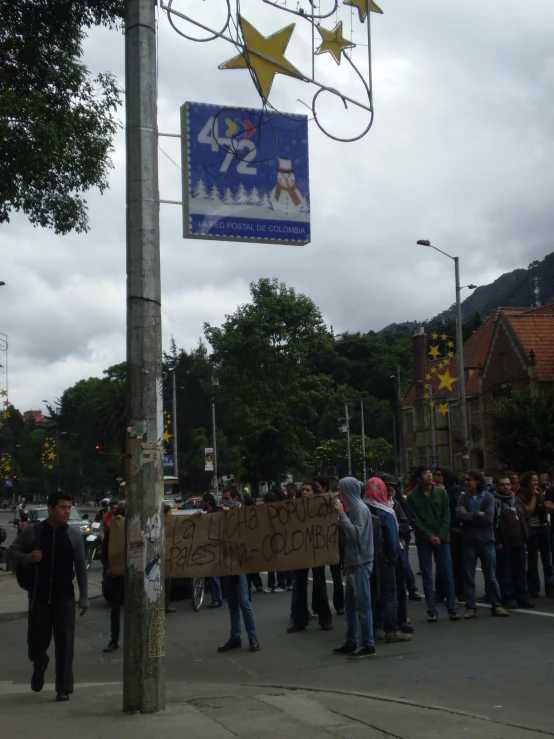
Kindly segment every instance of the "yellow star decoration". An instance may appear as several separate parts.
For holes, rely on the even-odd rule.
[[[454,346],[454,342],[452,341],[448,341],[447,344],[448,348],[453,348]]]
[[[8,419],[10,416],[10,415],[9,411],[4,411],[3,413],[3,417],[4,419]]]
[[[438,333],[434,332],[433,334],[432,332],[432,338],[433,340],[437,340],[438,338]]]
[[[6,397],[7,395],[7,391],[3,389],[2,391],[1,389],[1,395],[2,397]]]
[[[362,24],[367,16],[368,8],[368,1],[371,12],[383,14],[382,10],[373,0],[344,0],[343,5],[349,6],[357,8],[359,16],[359,20]]]
[[[264,99],[268,98],[275,75],[282,74],[303,79],[303,75],[283,56],[285,52],[295,26],[293,23],[268,37],[264,37],[243,17],[239,15],[239,22],[243,35],[246,48],[237,56],[219,65],[219,69],[251,69],[255,75],[262,95]]]
[[[435,346],[431,346],[428,353],[434,358],[439,358],[437,357],[441,354],[440,353],[438,345],[433,345]]]
[[[169,433],[167,429],[164,431],[163,438],[164,442],[167,443],[168,443],[172,435]]]
[[[437,369],[438,368],[434,367],[431,370],[432,375],[437,373]]]
[[[52,464],[50,464],[46,466],[49,468],[47,469],[51,469],[49,470],[53,469],[54,466]]]
[[[443,340],[446,340],[447,338],[447,336],[444,332],[441,336],[442,341]]]
[[[452,358],[454,355],[455,354],[451,351],[450,350],[447,354],[448,358]]]
[[[447,369],[444,374],[438,374],[440,381],[439,390],[443,388],[447,388],[452,393],[452,383],[457,381],[457,378],[451,377],[450,373],[450,369]]]
[[[431,406],[429,407],[435,408],[436,403],[434,402],[436,401],[430,401],[429,405]]]
[[[319,26],[316,27],[322,38],[322,42],[316,51],[316,54],[322,54],[328,52],[332,54],[337,64],[340,64],[342,51],[343,49],[355,47],[355,44],[344,38],[342,34],[342,21],[339,21],[332,31],[327,30]]]
[[[429,374],[426,374],[426,380],[431,380],[431,374],[427,373]]]
[[[54,451],[49,451],[47,455],[48,459],[55,459],[55,455]]]
[[[430,397],[430,395],[427,391],[424,395],[424,399],[429,399]]]
[[[439,406],[439,412],[443,415],[445,415],[449,412],[449,408],[447,403],[440,403]]]
[[[0,429],[3,425],[3,421],[0,421]]]

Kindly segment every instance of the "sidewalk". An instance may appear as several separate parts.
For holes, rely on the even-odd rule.
[[[531,739],[540,735],[536,732],[509,726],[468,714],[436,708],[417,706],[404,702],[329,691],[292,690],[269,686],[200,684],[177,682],[167,683],[167,710],[155,715],[126,715],[121,712],[122,694],[119,683],[92,683],[78,685],[68,704],[54,703],[53,686],[47,684],[41,694],[31,693],[27,685],[0,682],[0,712],[7,737],[17,734],[18,739],[36,739],[38,729],[42,739],[53,739],[65,735],[78,735],[84,739],[135,739],[136,735],[170,739],[183,735],[190,739],[258,739],[263,736],[272,739],[322,739],[333,737],[349,739],[442,739],[447,736],[451,739]]]
[[[20,588],[14,575],[10,572],[1,569],[0,574],[0,621],[7,621],[22,618],[27,616],[28,604],[28,593]],[[101,594],[101,587],[89,579],[89,599],[98,598]]]

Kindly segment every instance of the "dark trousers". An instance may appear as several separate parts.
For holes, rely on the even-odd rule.
[[[72,664],[73,664],[75,626],[75,601],[72,600],[63,606],[52,606],[35,603],[28,613],[28,655],[31,663],[46,666],[48,661],[47,652],[53,635],[54,639],[55,653],[56,692],[72,693],[74,685]]]
[[[336,564],[330,565],[330,570],[333,582],[333,605],[336,611],[343,611],[345,608],[345,596],[344,587],[342,579],[342,566],[340,562]]]
[[[275,587],[286,588],[286,575],[285,571],[276,572],[270,571],[268,575],[267,585],[269,589],[275,589]]]
[[[527,585],[526,566],[526,551],[525,546],[515,547],[504,545],[501,550],[496,550],[496,573],[500,588],[502,600],[507,601],[514,599],[520,603],[526,603],[529,599],[529,593]]]
[[[455,589],[455,593],[458,600],[465,601],[464,575],[463,541],[460,529],[451,529],[450,550]],[[441,600],[445,600],[445,593],[443,581],[444,579],[440,569],[440,565],[437,563],[435,578],[435,589],[436,597]]]
[[[124,601],[124,577],[117,576],[115,577],[105,577],[104,586],[104,594],[110,606],[110,621],[111,637],[110,641],[119,642],[120,634],[121,611]]]
[[[261,577],[258,573],[251,573],[247,575],[247,579],[249,590],[252,586],[257,589],[263,587],[263,583]]]
[[[544,576],[545,592],[548,594],[554,591],[554,572],[551,552],[549,526],[544,526],[540,527],[530,527],[529,532],[529,538],[527,546],[528,553],[527,570],[527,583],[531,595],[536,594],[540,594],[541,587],[538,563],[539,553],[542,563]]]
[[[395,633],[398,631],[397,615],[397,604],[396,581],[395,563],[388,562],[385,558],[379,555],[376,559],[378,559],[378,597],[375,603],[372,599],[373,621],[373,629],[384,630],[386,634]]]
[[[291,619],[294,624],[300,627],[304,627],[308,626],[310,618],[308,606],[308,581],[309,569],[295,570],[291,610]],[[325,576],[325,566],[312,568],[313,582],[313,606],[318,615],[320,625],[332,624],[332,617],[329,605],[327,591]]]
[[[396,593],[397,603],[397,618],[396,620],[399,627],[406,625],[408,617],[407,606],[408,600],[406,588],[406,575],[404,559],[402,553],[395,564]]]

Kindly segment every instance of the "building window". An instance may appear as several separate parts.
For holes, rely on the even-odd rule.
[[[425,428],[424,409],[421,405],[416,408],[416,417],[417,429],[420,430],[424,428]]]
[[[507,357],[506,353],[501,353],[500,356],[500,370],[504,372],[505,371],[507,371]]]
[[[410,411],[406,413],[405,418],[405,429],[406,433],[410,434],[413,433],[413,413],[414,412]]]

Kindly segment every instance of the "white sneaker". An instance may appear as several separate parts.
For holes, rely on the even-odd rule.
[[[284,588],[277,586],[274,590],[273,592],[277,593],[281,593],[286,592],[286,588]]]

